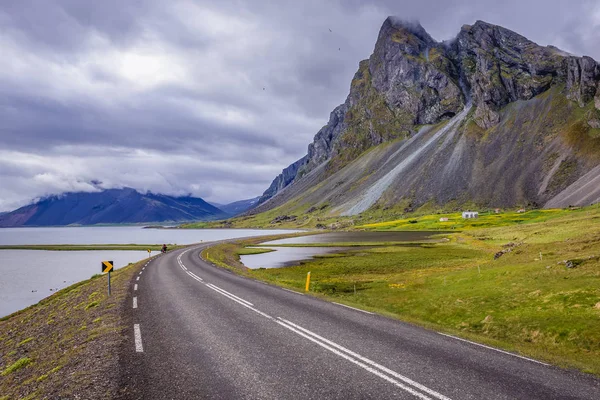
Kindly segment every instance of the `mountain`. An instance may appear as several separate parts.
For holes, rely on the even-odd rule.
[[[438,43],[417,23],[390,17],[383,23],[371,58],[360,62],[345,102],[333,110],[327,124],[316,135],[305,156],[284,170],[262,197],[253,214],[275,209],[283,215],[324,209],[328,215],[355,215],[370,209],[397,209],[408,211],[425,206],[448,208],[533,206],[559,207],[590,204],[600,199],[600,65],[590,57],[575,57],[552,46],[541,46],[510,30],[481,21],[463,26],[454,40]]]
[[[236,216],[241,214],[247,211],[255,206],[259,202],[260,197],[255,197],[255,198],[243,200],[236,201],[228,204],[210,203],[212,205],[216,207],[225,212],[231,216]]]
[[[173,197],[165,195],[149,193],[143,194],[131,188],[111,189],[96,192],[87,192],[67,193],[57,196],[50,196],[35,203],[6,214],[0,215],[0,227],[31,226],[53,226],[77,224],[83,225],[129,223],[174,222],[204,220],[213,220],[229,216],[221,210],[209,204],[200,198],[188,197]]]

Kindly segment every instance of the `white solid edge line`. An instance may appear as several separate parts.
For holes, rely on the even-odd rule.
[[[516,354],[479,343],[478,343],[451,335],[438,332],[438,334],[458,340],[482,347],[502,353],[515,357],[530,361],[536,363],[546,366],[552,366],[549,364],[533,359]]]
[[[138,307],[137,297],[133,297],[133,309],[137,309]]]
[[[299,292],[297,292],[293,290],[285,288],[280,288],[282,289],[295,294],[302,295],[304,296],[304,294]]]
[[[223,293],[233,297],[240,301],[245,303],[251,306],[254,306],[254,304],[233,294],[213,284],[207,283],[207,286],[209,286],[215,289],[216,290],[223,292]]]
[[[313,332],[307,329],[293,323],[282,318],[277,318],[280,320],[326,343],[331,346],[336,348],[368,364],[413,386],[441,400],[450,400],[449,398],[417,382],[392,370],[354,352]]]
[[[364,310],[353,307],[343,304],[335,302],[331,302],[334,304],[335,304],[351,309],[365,313],[373,315],[375,314],[373,312],[369,312]]]
[[[137,291],[138,289],[138,284],[135,284],[134,287],[134,291]]]
[[[143,347],[142,343],[140,325],[138,324],[134,324],[134,328],[135,346],[136,352],[143,352]]]
[[[355,364],[381,378],[410,393],[423,400],[430,400],[432,399],[410,387],[403,384],[357,360],[314,338],[300,331],[280,320],[275,321],[282,326],[311,341],[322,347],[343,358]]]

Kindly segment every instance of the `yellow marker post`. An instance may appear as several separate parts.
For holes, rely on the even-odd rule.
[[[309,291],[310,282],[311,272],[309,272],[307,273],[306,284],[305,291]]]
[[[151,249],[149,249],[147,250],[148,254],[149,259],[151,256]]]

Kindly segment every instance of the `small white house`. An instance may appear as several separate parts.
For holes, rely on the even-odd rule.
[[[478,218],[478,212],[472,211],[464,211],[462,214],[462,218],[465,219]]]

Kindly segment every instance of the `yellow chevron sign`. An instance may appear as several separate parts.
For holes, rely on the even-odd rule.
[[[102,261],[102,272],[104,273],[111,272],[113,269],[113,261]]]

